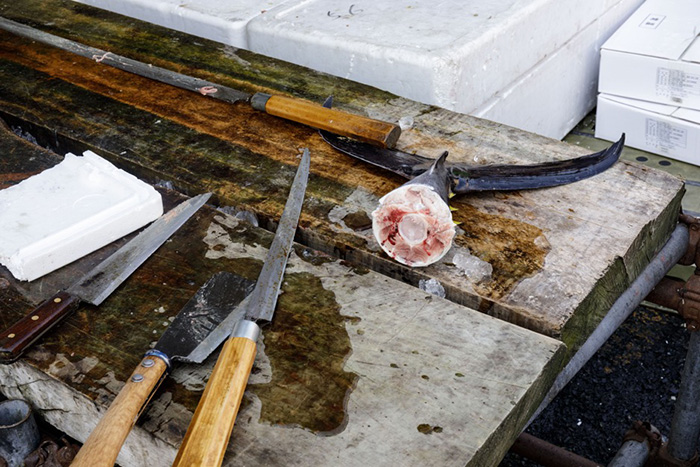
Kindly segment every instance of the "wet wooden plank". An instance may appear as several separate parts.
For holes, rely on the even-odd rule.
[[[457,221],[463,222],[453,250],[439,264],[423,269],[411,269],[395,263],[381,253],[367,226],[367,217],[380,197],[404,181],[330,150],[313,130],[253,111],[244,104],[227,105],[199,95],[145,80],[96,63],[3,34],[0,38],[0,110],[7,119],[58,150],[86,147],[151,180],[167,180],[186,193],[214,190],[220,203],[255,212],[265,227],[272,224],[281,211],[286,195],[285,176],[291,173],[300,147],[312,149],[312,177],[301,225],[301,242],[417,286],[432,278],[444,288],[449,299],[558,339],[574,351],[586,338],[619,294],[626,288],[665,241],[674,227],[684,187],[680,179],[628,162],[620,163],[602,175],[568,186],[528,192],[478,194],[453,200]],[[414,125],[401,136],[399,148],[434,157],[447,148],[454,160],[481,163],[526,163],[579,156],[585,150],[503,126],[402,99],[365,86],[66,1],[30,2],[0,2],[0,14],[53,33],[147,62],[247,90],[272,90],[319,102],[332,93],[342,109],[391,121],[412,121]],[[493,271],[485,277],[459,265],[472,256]]]
[[[288,266],[275,318],[264,330],[255,365],[224,465],[494,465],[499,461],[543,397],[565,357],[562,343],[421,291],[409,285],[297,244]],[[131,372],[187,300],[212,275],[223,269],[254,280],[259,272],[273,234],[206,205],[98,308],[85,305],[47,336],[23,359],[11,365],[0,365],[0,390],[8,396],[25,398],[51,424],[83,442]],[[127,441],[118,461],[123,466],[165,466],[171,464],[216,358],[216,352],[202,365],[176,364],[172,376],[165,381]],[[3,329],[57,289],[66,286],[117,245],[111,246],[31,283],[16,281],[0,267],[0,325]],[[59,161],[60,157],[19,139],[4,129],[0,134],[0,176],[2,183],[14,183]],[[177,192],[163,190],[166,209],[183,199]]]

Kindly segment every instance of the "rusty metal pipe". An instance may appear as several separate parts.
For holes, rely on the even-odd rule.
[[[521,433],[516,440],[509,451],[538,463],[545,467],[603,467],[597,463],[526,433]]]
[[[668,277],[664,277],[652,290],[645,299],[646,301],[674,310],[679,310],[682,300],[680,292],[685,285],[685,282],[679,279]]]

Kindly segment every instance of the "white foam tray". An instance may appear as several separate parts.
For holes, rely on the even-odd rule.
[[[410,99],[463,113],[472,114],[548,136],[561,138],[594,106],[598,66],[598,47],[643,0],[589,0],[583,5],[579,0],[448,0],[437,2],[410,0],[359,0],[348,2],[339,0],[239,1],[192,0],[185,3],[171,0],[78,0],[85,3],[308,67],[386,90]]]
[[[163,211],[161,196],[154,188],[126,172],[117,168],[91,151],[86,151],[82,157],[68,153],[62,162],[13,186],[0,191],[0,262],[19,280],[34,280],[104,246],[111,242],[132,232],[159,217]]]

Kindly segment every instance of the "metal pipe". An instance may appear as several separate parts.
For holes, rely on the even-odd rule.
[[[642,467],[648,459],[650,451],[650,447],[648,441],[629,440],[623,443],[623,444],[614,457],[606,467]]]
[[[691,333],[690,341],[682,376],[681,384],[678,397],[675,404],[671,427],[671,431],[669,435],[668,452],[672,457],[682,460],[692,459],[696,454],[698,447],[698,439],[700,435],[700,333],[696,331]]]
[[[679,310],[682,302],[682,298],[679,292],[685,285],[685,282],[679,279],[668,277],[664,277],[652,290],[645,300],[657,305],[674,310]]]
[[[654,287],[678,261],[686,252],[688,248],[689,235],[687,226],[683,224],[678,224],[665,245],[631,285],[616,301],[591,335],[571,359],[567,365],[557,377],[551,388],[538,408],[527,424],[529,426],[535,419],[607,340],[614,332],[639,305]]]
[[[516,440],[510,450],[512,452],[526,458],[538,463],[544,467],[601,467],[601,464],[592,461],[526,433],[521,433]]]

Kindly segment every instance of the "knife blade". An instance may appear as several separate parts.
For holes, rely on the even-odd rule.
[[[280,288],[302,206],[309,173],[309,150],[305,149],[274,238],[255,287],[248,300],[244,318],[238,322],[224,345],[172,466],[198,466],[213,467],[221,465],[256,354],[256,342],[262,325],[272,320]]]
[[[192,352],[205,337],[228,315],[241,316],[237,311],[245,297],[253,290],[255,282],[229,272],[223,271],[212,276],[183,307],[152,349],[146,352],[142,360],[81,448],[71,465],[75,467],[84,467],[113,466],[124,442],[136,421],[161,383],[170,371],[172,361],[200,363],[204,360],[192,356]]]
[[[445,163],[446,172],[449,178],[451,190],[454,194],[462,194],[477,191],[518,190],[543,188],[568,184],[594,176],[608,169],[618,160],[624,146],[625,134],[619,140],[603,151],[571,159],[528,165],[501,164],[479,165]],[[382,148],[349,139],[344,136],[320,129],[319,134],[331,147],[345,154],[410,179],[416,178],[429,170],[437,160],[416,154],[408,153],[392,148]],[[323,107],[332,109],[333,100],[332,96],[324,100]],[[448,156],[446,150],[439,158]]]
[[[8,19],[0,18],[0,29],[67,51],[134,74],[205,95],[230,103],[241,101],[249,104],[255,109],[281,118],[357,139],[367,143],[383,147],[394,147],[402,131],[398,125],[332,109],[301,99],[258,92],[251,94],[225,86],[148,64],[47,33]]]
[[[66,289],[60,291],[40,304],[31,312],[0,334],[0,362],[9,363],[20,357],[26,349],[83,302],[98,306],[209,199],[212,193],[205,193],[183,202],[163,215],[126,244],[95,267],[78,281]]]
[[[537,189],[573,183],[603,172],[618,160],[624,145],[624,133],[619,140],[603,151],[571,159],[528,165],[497,164],[489,165],[476,165],[445,163],[445,167],[451,180],[452,192],[458,194],[480,191]],[[400,175],[408,179],[412,179],[426,172],[435,160],[420,155],[407,153],[396,149],[379,148],[324,131],[320,131],[322,138],[331,146],[342,153]]]

